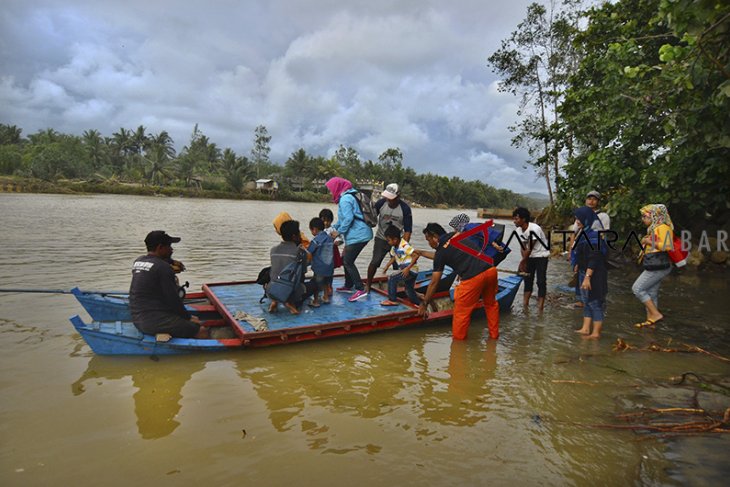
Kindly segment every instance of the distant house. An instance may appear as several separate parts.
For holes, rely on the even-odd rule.
[[[259,179],[255,181],[256,185],[256,189],[263,192],[271,194],[275,194],[278,190],[279,186],[277,182],[272,179]]]

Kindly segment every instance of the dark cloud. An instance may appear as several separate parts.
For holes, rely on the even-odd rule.
[[[22,127],[27,134],[48,127],[75,134],[94,127],[106,135],[142,124],[151,132],[169,131],[180,149],[187,142],[195,123],[217,144],[248,154],[255,125],[265,124],[272,136],[272,158],[282,161],[301,146],[311,153],[330,155],[341,144],[354,147],[365,158],[374,159],[388,147],[401,147],[406,163],[417,170],[486,181],[496,186],[521,191],[542,190],[532,171],[522,167],[527,154],[510,146],[509,125],[515,122],[516,99],[496,91],[496,80],[485,61],[523,17],[529,2],[440,1],[392,1],[344,2],[331,0],[210,3],[159,1],[104,2],[79,0],[30,2],[10,0],[0,15],[0,120]]]

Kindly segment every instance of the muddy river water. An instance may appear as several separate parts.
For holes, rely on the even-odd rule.
[[[0,292],[0,485],[60,485],[438,485],[722,485],[730,473],[730,434],[658,438],[625,430],[603,429],[594,425],[617,423],[616,415],[644,407],[701,407],[722,412],[730,406],[730,364],[704,353],[612,352],[617,337],[635,346],[691,344],[730,357],[730,292],[726,275],[676,272],[665,281],[660,298],[667,322],[655,331],[633,329],[643,310],[629,289],[639,270],[612,271],[604,337],[598,341],[583,340],[572,331],[580,325],[580,313],[562,306],[572,301],[553,287],[568,282],[568,263],[556,257],[548,268],[549,299],[544,315],[520,309],[521,291],[512,313],[502,314],[500,340],[487,342],[485,318],[474,319],[466,342],[452,342],[448,321],[409,329],[234,353],[159,358],[95,356],[68,322],[68,316],[83,312],[71,295]],[[209,200],[102,195],[88,196],[0,194],[0,288],[128,289],[131,262],[144,252],[142,241],[147,231],[160,228],[183,237],[174,252],[189,268],[181,277],[198,290],[202,283],[252,279],[267,262],[269,248],[278,241],[270,222],[279,211],[287,211],[305,225],[326,204]],[[421,231],[430,220],[446,224],[456,210],[415,209],[414,243],[426,247]],[[708,392],[689,380],[677,387],[673,378],[690,371],[719,386]],[[372,250],[368,245],[359,261],[364,272]],[[511,256],[501,267],[516,269],[516,257]]]

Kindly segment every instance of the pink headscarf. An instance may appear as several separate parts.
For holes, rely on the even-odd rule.
[[[339,177],[332,177],[325,185],[331,193],[333,197],[333,202],[338,203],[342,194],[346,191],[352,188],[352,184],[349,180]]]

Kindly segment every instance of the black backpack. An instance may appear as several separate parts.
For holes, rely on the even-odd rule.
[[[355,218],[361,219],[363,221],[370,227],[376,227],[378,223],[378,216],[371,197],[357,189],[355,193],[350,193],[356,200],[361,211],[362,217],[355,216]]]
[[[256,283],[261,285],[264,286],[270,282],[270,274],[271,266],[266,266],[268,267],[263,268],[259,273],[256,280]]]

